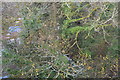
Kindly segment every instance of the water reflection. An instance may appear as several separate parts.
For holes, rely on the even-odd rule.
[[[9,76],[3,76],[1,77],[0,78],[0,79],[9,78]]]
[[[8,42],[11,43],[13,43],[18,42],[16,43],[21,44],[21,41],[19,37],[19,34],[22,30],[23,29],[19,26],[10,26],[8,30],[7,36],[10,36],[7,38],[9,38]]]
[[[8,32],[11,32],[9,33],[14,32],[19,32],[17,33],[21,32],[22,28],[19,26],[10,26],[8,30]]]

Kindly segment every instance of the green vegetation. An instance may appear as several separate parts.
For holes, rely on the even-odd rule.
[[[19,34],[20,39],[22,40],[22,44],[16,45],[16,42],[12,43],[8,43],[6,39],[3,44],[4,48],[3,55],[3,65],[4,67],[3,72],[7,72],[12,78],[26,78],[30,77],[35,78],[60,78],[60,80],[63,78],[106,78],[117,77],[118,75],[118,50],[119,52],[118,45],[118,37],[117,12],[117,3],[101,2],[96,3],[88,2],[79,2],[75,3],[71,2],[53,3],[40,3],[34,2],[36,3],[28,3],[24,4],[24,8],[21,9],[19,13],[20,13],[21,18],[23,18],[21,21],[21,26],[22,30]],[[9,24],[3,26],[7,27],[6,30],[8,29]],[[5,19],[4,18],[4,23],[9,20]]]

